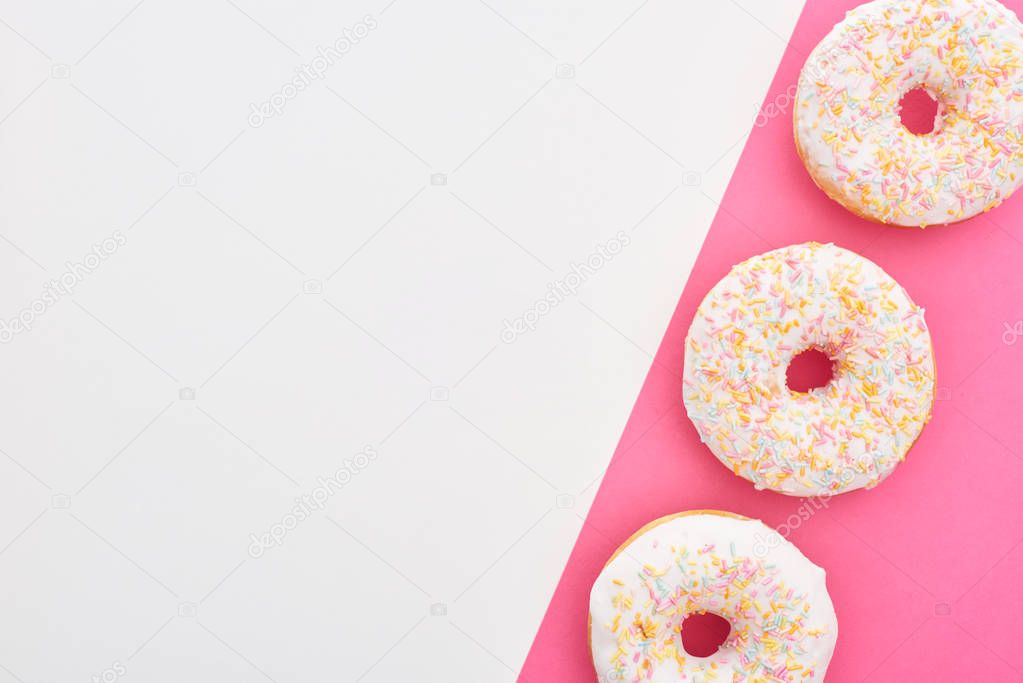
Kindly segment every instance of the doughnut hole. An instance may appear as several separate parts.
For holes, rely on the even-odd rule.
[[[713,612],[691,614],[683,620],[680,631],[680,636],[684,650],[690,655],[696,657],[708,657],[717,652],[727,639],[731,631],[731,625],[729,621]]]
[[[820,348],[810,348],[796,355],[790,363],[786,371],[786,383],[789,390],[798,393],[807,393],[815,389],[824,387],[830,383],[834,377],[835,369],[834,360]]]
[[[910,90],[903,96],[899,104],[899,114],[902,124],[907,130],[915,135],[922,136],[931,134],[939,130],[942,111],[941,103],[926,89],[921,86]]]

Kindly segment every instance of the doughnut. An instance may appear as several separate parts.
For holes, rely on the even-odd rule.
[[[646,525],[622,545],[603,568],[591,590],[589,632],[591,654],[600,682],[645,683],[707,683],[714,681],[721,683],[814,683],[823,681],[838,635],[837,618],[826,586],[825,571],[808,560],[794,545],[783,539],[768,550],[764,540],[775,533],[759,521],[720,511],[691,511],[665,517]],[[688,654],[681,643],[681,624],[688,616],[710,612],[722,617],[732,625],[728,637],[716,653],[706,658]]]
[[[995,0],[876,0],[853,9],[812,52],[799,77],[794,112],[796,146],[813,180],[827,195],[860,217],[892,225],[922,227],[959,222],[996,207],[1023,183],[1023,26],[1014,13]],[[914,89],[923,89],[939,102],[936,127],[930,134],[914,135],[900,123],[902,96]]]
[[[807,243],[774,250],[740,263],[707,294],[697,311],[686,338],[683,377],[683,403],[702,440],[726,467],[760,488],[796,496],[832,495],[879,484],[901,462],[930,418],[935,389],[935,371],[931,341],[923,312],[897,282],[871,261],[832,244]],[[812,348],[827,354],[834,364],[831,382],[803,393],[788,389],[785,370],[795,356]]]

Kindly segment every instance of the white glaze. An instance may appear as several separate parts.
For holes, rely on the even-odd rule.
[[[811,243],[775,250],[740,263],[709,292],[697,311],[686,340],[683,392],[685,407],[702,440],[726,467],[757,485],[790,495],[828,495],[874,486],[890,474],[912,446],[929,419],[935,384],[931,341],[923,313],[898,283],[871,261],[836,246]],[[785,372],[794,355],[811,348],[823,349],[836,363],[832,382],[805,394],[789,391]]]
[[[669,518],[633,539],[600,573],[590,594],[591,650],[600,683],[625,682],[675,683],[748,682],[760,681],[814,683],[822,682],[837,641],[838,625],[823,570],[761,522],[705,512]],[[681,623],[689,614],[711,612],[730,620],[732,632],[716,654],[697,658],[683,651],[680,636]]]
[[[796,136],[799,149],[814,180],[839,202],[879,221],[902,226],[922,226],[960,221],[997,206],[1023,183],[1023,27],[1015,15],[996,0],[876,0],[853,9],[813,50],[800,76],[795,111]],[[943,104],[938,129],[930,135],[915,136],[902,125],[899,117],[901,96],[918,86],[927,90]]]

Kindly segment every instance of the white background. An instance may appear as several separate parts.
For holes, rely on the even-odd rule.
[[[0,316],[8,326],[0,352],[0,681],[510,681],[524,658],[797,18],[799,0],[740,1],[444,0],[431,1],[109,0],[85,3],[1,1],[0,12]],[[266,101],[318,54],[362,20],[376,28],[258,128],[250,125],[250,105]],[[249,555],[250,536],[264,534],[344,463],[368,447],[377,457],[258,559]],[[501,342],[503,321],[517,319],[620,230],[630,243],[510,344]],[[44,288],[115,233],[126,241],[89,272],[78,267],[73,293],[43,303]],[[10,324],[21,314],[31,330]]]

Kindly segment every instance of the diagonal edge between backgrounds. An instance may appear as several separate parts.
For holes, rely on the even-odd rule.
[[[603,476],[592,482],[587,488],[600,484],[587,515],[580,515],[583,525],[570,550],[519,674],[518,683],[524,683],[539,670],[543,670],[548,663],[542,650],[546,642],[559,642],[559,648],[564,646],[558,639],[566,632],[559,624],[558,612],[568,598],[578,590],[574,569],[581,560],[579,554],[586,552],[584,545],[586,530],[593,531],[591,517],[601,498],[601,492],[607,484],[607,476]],[[658,372],[657,360],[666,352],[670,353],[670,325],[665,324],[665,332],[650,364],[628,418],[608,463],[608,471],[622,453],[626,453],[636,444],[624,442],[635,422],[641,398],[653,390]],[[686,275],[686,290],[698,263],[705,260],[715,225],[724,218],[738,223],[755,237],[766,242],[763,238],[723,207],[724,202],[707,197],[715,206],[715,213],[694,260],[692,270]],[[647,142],[684,170],[686,166],[644,133],[625,120],[595,95],[579,86],[582,91]],[[778,64],[765,89],[765,98],[769,95],[775,81],[779,76],[779,70],[788,50],[793,49],[786,40],[786,49],[778,56]],[[731,147],[743,146],[732,179],[741,166],[742,158],[753,137],[751,133],[747,133]],[[685,288],[669,318],[669,322],[674,320],[686,296]],[[806,14],[805,3],[794,23],[793,35]],[[586,680],[590,681],[594,673],[590,662]],[[668,410],[657,418],[656,422],[661,422],[672,410]],[[605,542],[610,542],[606,535],[599,533]],[[585,621],[585,613],[581,618]]]

